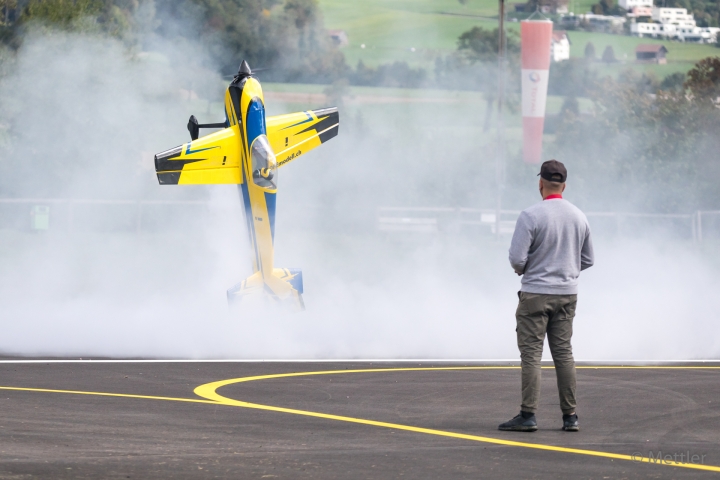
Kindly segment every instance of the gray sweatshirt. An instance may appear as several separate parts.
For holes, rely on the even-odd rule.
[[[589,225],[586,216],[576,207],[564,199],[554,198],[539,203],[523,211],[517,221],[509,252],[510,263],[517,273],[523,273],[521,291],[529,293],[566,295],[577,293],[578,279],[580,272],[592,266],[594,262],[594,257]]]

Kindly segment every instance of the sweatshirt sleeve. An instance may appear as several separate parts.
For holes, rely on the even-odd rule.
[[[588,225],[585,237],[581,252],[581,271],[591,267],[594,263],[594,252],[592,243],[590,229]]]
[[[533,241],[534,226],[532,221],[527,213],[522,212],[517,220],[509,252],[509,258],[510,264],[515,271],[520,274],[524,273],[528,257],[529,250]]]

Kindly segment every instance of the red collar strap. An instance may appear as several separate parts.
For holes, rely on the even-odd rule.
[[[552,195],[548,195],[544,200],[558,199],[563,199],[562,194],[550,194]]]

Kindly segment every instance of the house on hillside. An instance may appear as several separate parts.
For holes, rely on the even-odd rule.
[[[553,31],[551,46],[551,60],[554,62],[558,62],[570,59],[570,41],[566,31],[556,30],[558,31]]]
[[[538,0],[539,9],[543,13],[559,14],[563,14],[568,13],[569,0]]]
[[[676,39],[685,42],[703,43],[712,44],[717,43],[718,36],[720,32],[720,28],[716,27],[707,27],[703,28],[695,26],[697,27],[677,27]]]
[[[643,6],[636,6],[628,10],[627,17],[631,18],[648,17],[652,17],[652,8]]]
[[[347,33],[344,30],[334,29],[328,31],[328,35],[334,44],[338,47],[343,47],[348,45],[349,41]]]
[[[653,8],[653,0],[619,0],[618,5],[624,9],[629,11],[636,7]]]
[[[646,37],[659,38],[672,38],[676,36],[677,29],[676,25],[670,24],[640,22],[636,23],[631,23],[631,34],[639,37],[640,38]]]
[[[647,63],[667,64],[666,55],[668,51],[664,45],[656,44],[652,45],[646,44],[639,44],[635,50],[637,62]]]
[[[652,17],[653,21],[665,24],[670,24],[683,27],[692,27],[696,26],[696,22],[692,13],[688,13],[686,8],[662,8],[654,7],[652,13]]]
[[[645,22],[631,23],[631,34],[641,37],[648,36],[655,38],[663,38],[672,39],[684,42],[709,43],[710,44],[716,43],[720,29],[716,27],[698,27],[692,13],[688,13],[685,8],[660,8],[656,7],[652,9],[652,17],[653,23]]]
[[[564,14],[568,12],[569,0],[533,0],[523,4],[517,3],[513,4],[516,12],[534,12],[536,9],[543,13],[558,14]]]
[[[597,32],[616,33],[622,32],[624,23],[628,20],[624,17],[618,16],[600,15],[589,13],[579,15],[582,24],[589,30]]]

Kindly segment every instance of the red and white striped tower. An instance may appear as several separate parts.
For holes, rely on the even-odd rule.
[[[542,154],[542,138],[545,115],[553,24],[548,20],[523,20],[521,24],[522,91],[523,141],[523,158],[526,163],[536,164],[541,162]]]

